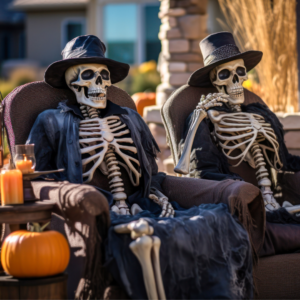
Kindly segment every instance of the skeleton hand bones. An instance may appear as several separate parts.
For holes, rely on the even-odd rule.
[[[152,200],[160,206],[162,207],[162,211],[159,217],[169,217],[173,218],[175,213],[173,208],[171,204],[171,203],[168,202],[168,198],[164,196],[165,197],[160,197],[160,198],[153,194],[150,194],[148,198]]]
[[[169,217],[173,218],[175,213],[171,203],[168,202],[168,198],[165,195],[155,188],[151,188],[150,191],[149,199],[153,200],[156,203],[163,208],[160,216],[158,217]]]
[[[223,93],[215,93],[211,94],[211,93],[206,96],[204,95],[202,95],[200,99],[200,101],[197,106],[196,109],[200,109],[207,110],[212,107],[218,106],[222,106],[223,104],[228,102],[229,95],[227,95]]]

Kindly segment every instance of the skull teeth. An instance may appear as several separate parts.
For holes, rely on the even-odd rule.
[[[243,94],[243,88],[241,87],[237,88],[235,88],[228,90],[228,93],[231,95],[239,95]]]
[[[101,98],[105,97],[105,94],[101,93],[103,94],[97,93],[89,93],[89,95],[88,93],[89,97],[97,97],[95,98],[99,97],[103,97]]]
[[[94,97],[96,98],[101,97],[105,97],[105,93],[103,93],[103,90],[90,90],[92,91],[88,91],[88,96],[90,97]]]
[[[92,99],[90,99],[94,102],[100,102],[106,99],[104,98],[106,97],[92,97]]]

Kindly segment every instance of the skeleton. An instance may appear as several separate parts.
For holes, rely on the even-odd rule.
[[[135,186],[139,186],[141,174],[139,161],[133,156],[138,153],[131,136],[127,125],[122,122],[118,116],[111,116],[104,118],[99,118],[97,110],[106,108],[107,102],[107,88],[111,85],[110,74],[109,70],[106,65],[96,64],[83,64],[69,67],[65,74],[65,79],[68,86],[75,94],[85,120],[80,121],[79,132],[79,141],[82,155],[83,177],[85,183],[89,183],[92,179],[95,171],[99,168],[103,174],[107,175],[111,191],[115,204],[111,209],[118,214],[129,215],[130,211],[125,201],[127,198],[124,187],[124,183],[121,176],[120,165],[128,172],[131,183]],[[174,216],[174,211],[167,198],[163,195],[152,195],[149,199],[153,199],[163,208],[161,216]],[[142,210],[136,204],[133,211],[137,212]],[[92,167],[86,170],[87,166],[92,162]],[[125,152],[133,154],[129,155]]]
[[[153,227],[149,225],[145,219],[139,219],[138,221],[134,221],[128,224],[123,224],[115,226],[114,229],[117,233],[122,234],[126,234],[131,233],[131,238],[135,240],[129,244],[130,249],[140,262],[142,269],[144,281],[148,299],[159,299],[163,300],[166,299],[161,273],[159,254],[160,247],[161,243],[160,239],[156,236],[152,236],[154,231]]]
[[[244,92],[242,84],[247,78],[246,69],[242,58],[219,65],[210,72],[210,79],[212,83],[217,89],[219,93],[210,94],[206,97],[202,96],[199,103],[196,108],[196,118],[190,127],[180,161],[174,171],[181,174],[188,174],[189,170],[189,162],[192,145],[196,131],[202,120],[207,116],[214,125],[214,137],[218,143],[226,157],[231,161],[237,161],[234,167],[238,166],[243,161],[248,162],[251,167],[257,170],[256,177],[263,196],[266,211],[277,210],[280,206],[275,199],[271,187],[271,182],[269,173],[265,166],[268,163],[270,167],[279,172],[283,165],[279,156],[279,145],[274,131],[269,123],[267,123],[263,117],[257,114],[241,112],[241,105],[244,101]],[[224,105],[231,108],[232,112],[228,113],[211,109],[207,112],[208,108]],[[300,206],[291,207],[287,201],[284,205],[289,212],[296,212],[300,211]],[[269,146],[264,145],[263,141],[268,141]],[[237,155],[235,150],[240,150]],[[269,153],[273,154],[271,159]]]
[[[118,116],[111,116],[103,118],[99,117],[97,109],[102,109],[106,108],[107,102],[107,89],[111,84],[109,70],[106,65],[96,64],[83,64],[70,67],[65,74],[65,79],[68,86],[75,94],[82,113],[85,119],[80,121],[79,130],[79,142],[81,150],[84,182],[89,183],[93,178],[94,174],[98,167],[108,178],[110,189],[115,203],[111,210],[122,215],[129,215],[130,211],[125,201],[127,198],[124,187],[120,166],[126,170],[133,186],[139,186],[141,174],[139,161],[134,156],[138,152],[131,137],[130,132],[126,124],[124,124]],[[140,221],[114,227],[117,233],[131,233],[132,237],[135,241],[130,244],[130,248],[139,261],[142,268],[146,289],[149,299],[166,299],[161,275],[159,258],[160,240],[158,237],[150,237],[153,233],[153,228],[149,226],[147,222],[141,219]],[[168,198],[159,192],[151,190],[152,194],[148,197],[162,207],[162,212],[160,217],[174,217],[174,209],[168,201]],[[133,204],[130,212],[134,215],[142,210],[137,204]],[[88,166],[92,163],[92,167]]]

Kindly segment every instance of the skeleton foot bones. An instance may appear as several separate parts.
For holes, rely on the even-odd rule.
[[[154,231],[153,227],[149,225],[145,219],[139,219],[138,221],[134,221],[128,224],[124,224],[118,225],[114,227],[115,232],[122,234],[131,234],[131,238],[136,241],[131,242],[129,247],[133,253],[137,258],[142,267],[143,277],[148,298],[149,299],[166,299],[161,273],[159,253],[161,242],[159,238],[152,235]]]

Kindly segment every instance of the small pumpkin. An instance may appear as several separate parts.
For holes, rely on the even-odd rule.
[[[41,228],[38,224],[34,224],[35,232],[23,230],[16,231],[12,233],[4,240],[1,251],[1,262],[5,272],[17,278],[34,277],[41,277],[50,276],[61,273],[67,268],[70,257],[70,251],[68,243],[65,238],[61,233],[54,231],[49,231],[41,232]]]
[[[137,112],[142,116],[143,116],[143,111],[145,107],[155,105],[156,103],[156,93],[152,92],[141,92],[133,95],[132,94],[132,99],[133,99],[135,103],[137,108]]]

